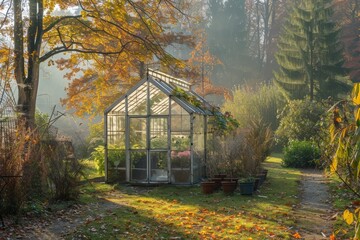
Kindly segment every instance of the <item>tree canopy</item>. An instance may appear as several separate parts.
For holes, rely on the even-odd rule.
[[[39,65],[44,62],[50,65],[57,64],[60,69],[67,69],[66,76],[73,81],[68,86],[68,98],[63,102],[69,107],[76,108],[78,114],[92,113],[97,111],[114,99],[114,94],[121,92],[123,87],[134,82],[141,64],[151,62],[156,59],[168,64],[179,64],[165,49],[171,42],[183,42],[183,37],[188,37],[180,27],[176,33],[168,29],[173,25],[184,26],[188,24],[185,11],[188,7],[188,1],[158,0],[135,1],[131,0],[101,0],[96,2],[87,0],[54,1],[50,0],[2,0],[0,4],[1,13],[0,18],[0,49],[1,55],[0,66],[12,66],[8,70],[16,80],[18,88],[18,110],[30,124],[34,122],[36,99],[39,82]],[[52,57],[60,53],[69,54],[55,61]]]

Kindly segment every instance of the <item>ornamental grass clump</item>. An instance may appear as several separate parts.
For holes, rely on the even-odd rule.
[[[1,122],[0,141],[0,176],[6,176],[6,178],[1,179],[0,186],[4,187],[2,194],[2,209],[5,213],[18,214],[21,208],[25,202],[29,192],[36,193],[42,191],[36,188],[42,184],[34,184],[37,178],[41,178],[42,174],[42,171],[33,171],[35,166],[41,166],[41,163],[35,160],[34,156],[36,156],[39,150],[37,146],[38,141],[38,137],[22,123],[14,119]]]
[[[212,176],[216,174],[226,173],[229,177],[244,177],[253,176],[260,171],[261,165],[266,159],[270,152],[273,142],[273,134],[269,126],[264,123],[261,119],[257,120],[253,120],[248,127],[249,128],[238,131],[238,133],[224,136],[217,136],[213,141],[208,144],[208,148],[211,150],[208,154],[208,158],[206,163],[208,175]]]

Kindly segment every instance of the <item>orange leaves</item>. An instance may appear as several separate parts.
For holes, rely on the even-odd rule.
[[[329,240],[336,240],[336,238],[334,234],[332,234],[331,236],[330,234]]]
[[[86,10],[75,16],[71,9],[79,4],[76,0],[49,0],[44,2],[45,12],[43,24],[45,29],[43,39],[46,44],[39,61],[44,62],[54,55],[67,52],[72,53],[57,62],[60,69],[67,69],[66,75],[71,81],[67,89],[67,97],[61,102],[70,109],[74,109],[77,115],[95,115],[101,112],[110,104],[132,86],[139,78],[139,68],[140,62],[147,63],[153,62],[155,58],[160,60],[165,65],[180,65],[178,61],[170,56],[164,49],[185,34],[181,32],[173,33],[174,38],[168,39],[170,24],[190,26],[189,18],[185,20],[183,13],[192,6],[184,2],[175,5],[169,0],[160,1],[156,0],[138,1],[119,1],[103,0],[100,5],[90,1],[83,1],[81,7]],[[192,41],[188,37],[182,44]]]
[[[295,239],[301,239],[302,238],[300,234],[297,232],[292,235]]]

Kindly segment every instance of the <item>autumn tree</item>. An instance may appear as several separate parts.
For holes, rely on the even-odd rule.
[[[61,69],[68,69],[67,78],[75,80],[69,84],[68,98],[64,102],[70,107],[78,108],[78,114],[88,113],[100,109],[97,104],[107,103],[114,98],[115,92],[121,91],[124,86],[133,83],[140,64],[150,62],[155,58],[167,64],[176,63],[175,59],[163,49],[172,42],[179,40],[178,34],[172,34],[169,28],[172,24],[177,24],[185,15],[183,10],[188,7],[188,1],[154,0],[135,1],[131,0],[104,0],[96,1],[80,0],[60,1],[46,0],[1,0],[0,5],[1,12],[0,19],[0,35],[5,37],[0,40],[1,64],[11,63],[18,90],[17,110],[31,127],[34,123],[36,100],[39,81],[39,68],[41,63],[54,64],[53,56],[68,53],[64,58],[56,62]],[[9,54],[3,55],[8,50]]]
[[[344,66],[349,70],[349,74],[350,78],[353,82],[360,82],[360,37],[359,39],[360,31],[360,2],[356,0],[336,0],[336,10],[334,16],[335,19],[338,19],[342,32],[340,38],[344,45],[345,61]]]
[[[274,77],[275,83],[289,99],[302,98],[308,94],[311,100],[317,98],[321,99],[331,96],[335,97],[340,93],[349,90],[349,86],[344,78],[345,73],[342,67],[343,63],[342,48],[339,39],[339,30],[331,19],[333,12],[333,5],[331,0],[321,0],[319,1],[306,0],[294,1],[291,11],[284,26],[283,32],[280,37],[278,45],[279,49],[276,54],[276,58],[279,68]]]

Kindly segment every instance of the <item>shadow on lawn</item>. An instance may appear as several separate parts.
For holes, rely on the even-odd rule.
[[[141,238],[148,239],[159,239],[163,238],[167,239],[172,238],[177,239],[187,239],[189,238],[184,231],[171,223],[167,224],[162,221],[158,221],[144,210],[140,210],[133,206],[129,206],[104,199],[101,199],[98,205],[100,207],[93,210],[88,216],[82,224],[77,226],[76,230],[67,236],[66,239],[126,239],[137,239]]]

